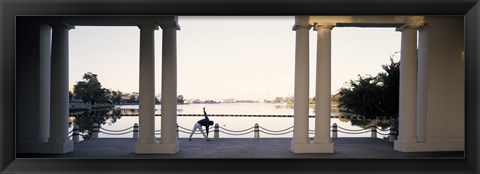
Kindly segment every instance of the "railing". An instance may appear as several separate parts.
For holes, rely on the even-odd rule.
[[[94,134],[93,133],[92,131],[88,131],[87,133],[81,134],[79,131],[79,127],[78,125],[74,125],[73,131],[72,129],[69,133],[68,131],[68,136],[70,139],[71,137],[74,142],[75,143],[79,143],[80,141],[80,136],[85,137],[90,137]]]
[[[208,114],[208,117],[294,117],[294,115],[289,115],[273,114],[269,115],[265,114],[265,115],[245,114]],[[340,116],[336,115],[332,115],[331,118],[338,118],[357,119],[362,119],[366,118],[364,116],[348,115],[344,115]],[[117,114],[113,113],[115,114],[108,114],[105,116],[139,116],[139,113],[123,113]],[[201,114],[177,114],[178,117],[202,117],[205,115]],[[310,115],[307,117],[312,118],[316,117],[314,116],[316,115]],[[158,114],[154,114],[154,116],[161,116],[161,114],[156,113]],[[70,115],[80,115],[82,114],[77,114],[73,113]]]
[[[288,134],[293,132],[293,126],[280,130],[271,130],[264,127],[260,126],[256,123],[254,126],[250,127],[240,130],[231,130],[220,126],[217,122],[214,126],[210,126],[209,129],[213,129],[215,139],[220,138],[220,133],[227,135],[234,136],[241,136],[253,133],[253,138],[260,139],[260,133],[275,136]],[[88,135],[92,139],[98,138],[100,133],[113,136],[122,135],[133,133],[132,138],[138,138],[139,134],[139,126],[136,122],[133,126],[120,130],[111,130],[102,128],[96,123],[94,123],[92,131],[83,135],[79,133],[78,125],[74,125],[74,129],[69,132],[70,136],[68,137],[73,137],[74,142],[77,143],[79,142],[79,135],[84,136]],[[372,126],[367,128],[361,129],[348,129],[338,126],[335,122],[331,128],[332,138],[338,138],[338,132],[345,134],[364,134],[369,132],[371,133],[370,138],[377,138],[377,135],[388,136],[391,143],[396,139],[398,134],[396,130],[392,128],[388,129],[382,129],[376,126]],[[177,125],[177,138],[179,133],[180,132],[190,134],[193,130]],[[155,130],[155,135],[161,135],[161,130]],[[309,134],[315,134],[315,130],[309,130]],[[198,132],[194,132],[194,134],[201,134]]]
[[[392,142],[397,139],[398,132],[393,128],[386,129],[382,129],[377,126],[371,126],[367,128],[361,129],[355,129],[355,130],[343,128],[334,123],[332,127],[332,138],[337,138],[338,136],[338,132],[346,134],[362,134],[370,132],[371,133],[370,137],[373,138],[377,138],[377,135],[389,136],[389,141]]]
[[[290,127],[282,130],[278,130],[276,131],[272,130],[262,127],[257,124],[255,125],[260,129],[259,132],[260,134],[260,132],[268,135],[284,135],[290,133],[294,132],[293,131],[293,126]],[[261,135],[257,135],[257,138],[261,137],[259,136]]]

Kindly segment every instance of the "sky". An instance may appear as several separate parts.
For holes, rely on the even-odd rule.
[[[208,99],[219,100],[231,98],[249,100],[272,99],[276,97],[294,96],[295,33],[292,29],[294,22],[294,16],[236,16],[179,16],[178,21],[181,29],[177,31],[177,95],[182,95],[188,99]],[[69,82],[71,86],[82,80],[82,75],[87,72],[97,74],[102,87],[129,93],[139,91],[139,30],[137,26],[125,27],[107,27],[77,26],[70,31],[69,45]],[[392,28],[375,28],[335,27],[332,31],[332,76],[331,93],[334,94],[349,81],[357,79],[358,75],[375,75],[383,71],[381,65],[388,64],[392,54],[395,61],[399,60],[401,54],[394,54],[400,50],[401,33]],[[155,31],[155,94],[161,94],[161,87],[162,33],[161,28]],[[316,31],[310,30],[310,70],[309,93],[311,97],[315,96],[316,36]]]

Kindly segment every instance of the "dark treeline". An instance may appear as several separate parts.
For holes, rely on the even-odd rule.
[[[118,105],[123,104],[138,104],[138,100],[139,94],[138,92],[129,93],[125,93],[121,91],[103,88],[101,84],[98,79],[98,75],[90,72],[88,72],[83,75],[82,80],[77,82],[74,86],[74,91],[69,93],[70,102],[77,102],[75,103],[81,102],[85,104],[95,105],[96,104],[114,104]],[[177,103],[184,104],[185,100],[182,94],[177,97]],[[155,103],[160,105],[160,100],[155,97]]]
[[[359,75],[357,80],[352,80],[349,82],[347,87],[342,87],[338,93],[333,97],[339,103],[339,107],[347,108],[351,112],[372,119],[376,118],[389,119],[398,119],[399,93],[400,62],[394,62],[392,58],[390,58],[390,64],[382,65],[383,70],[386,71],[373,76],[368,75],[363,77]]]

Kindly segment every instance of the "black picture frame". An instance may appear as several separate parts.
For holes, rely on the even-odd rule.
[[[128,173],[239,173],[260,173],[264,172],[277,173],[318,173],[322,172],[333,173],[371,173],[375,172],[382,173],[394,172],[399,173],[479,173],[479,161],[478,106],[479,76],[478,72],[480,52],[480,5],[477,0],[315,0],[206,0],[202,1],[186,0],[118,0],[96,1],[74,0],[42,0],[34,1],[28,0],[6,1],[1,0],[0,5],[1,20],[0,25],[0,52],[1,56],[0,63],[0,172],[5,173],[22,173],[26,172],[47,173],[57,172],[68,173],[113,173],[117,172]],[[23,51],[15,49],[15,19],[17,15],[196,15],[236,15],[241,16],[290,15],[465,15],[465,21],[465,153],[465,159],[459,160],[410,159],[406,160],[390,159],[381,160],[367,159],[212,159],[205,160],[191,159],[87,159],[15,159],[15,51]]]

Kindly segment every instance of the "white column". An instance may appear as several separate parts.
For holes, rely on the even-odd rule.
[[[425,27],[419,29],[418,61],[417,66],[417,96],[416,129],[417,127],[416,134],[417,142],[422,142],[422,143],[426,142],[427,116],[427,101],[428,97],[427,93],[428,93],[427,87],[428,79],[428,69],[429,47],[430,49],[429,40],[429,32],[421,32]]]
[[[399,104],[399,135],[397,139],[394,144],[394,150],[405,151],[409,148],[409,144],[413,144],[416,143],[416,121],[416,117],[417,81],[417,27],[411,27],[407,26],[399,29],[402,33],[401,40],[401,49],[400,72]]]
[[[139,25],[140,33],[140,63],[139,102],[139,137],[136,144],[155,144],[154,128],[155,129],[154,123],[155,123],[154,113],[155,109],[155,76],[154,37],[154,30],[158,30],[158,26],[149,24],[151,25]]]
[[[174,153],[178,152],[177,124],[177,59],[176,34],[178,27],[175,25],[162,25],[163,34],[162,51],[162,82],[161,103],[162,107],[161,114],[162,114],[161,121],[161,130],[162,128],[160,144],[165,144],[167,149],[164,150]]]
[[[52,146],[52,153],[64,153],[73,151],[73,141],[69,140],[68,135],[69,99],[68,92],[69,88],[68,83],[69,65],[68,61],[69,57],[69,39],[68,31],[75,27],[62,23],[52,24],[52,43],[51,62],[52,60],[51,69],[51,106],[50,104],[51,118],[50,135],[49,142]]]
[[[16,42],[22,49],[27,48],[28,52],[20,52],[16,54],[18,67],[16,71],[21,73],[17,74],[17,79],[16,83],[17,89],[16,100],[17,104],[29,109],[17,110],[16,121],[18,124],[16,128],[16,149],[17,153],[50,153],[48,146],[50,134],[50,99],[51,83],[50,79],[51,63],[51,26],[44,23],[19,21],[17,24],[17,34],[23,37]]]
[[[315,28],[317,32],[317,54],[316,77],[315,116],[315,134],[314,143],[331,143],[330,132],[331,98],[331,31],[334,26],[316,26]]]
[[[149,25],[141,25],[141,37],[140,74],[141,78],[140,85],[140,120],[139,129],[140,136],[135,151],[138,154],[171,154],[179,152],[179,145],[177,137],[176,109],[177,83],[176,44],[176,35],[177,25],[170,25],[162,26],[163,31],[162,54],[162,75],[161,124],[161,133],[160,142],[155,142],[154,131],[154,56],[154,30],[159,28],[157,26]]]
[[[425,23],[429,24],[419,28],[417,85],[417,102],[416,136],[417,142],[414,146],[403,150],[411,152],[442,151],[464,151],[464,130],[465,88],[464,73],[465,71],[463,54],[464,50],[464,32],[463,17],[430,16],[425,18]]]
[[[38,134],[40,143],[48,143],[50,135],[50,101],[51,93],[50,95],[51,83],[51,48],[51,30],[52,28],[48,25],[44,24],[40,24],[40,48],[39,75],[38,73],[39,79],[39,119],[38,123],[39,125]]]
[[[295,69],[294,102],[294,125],[292,145],[292,151],[294,152],[298,151],[297,144],[307,144],[309,141],[309,136],[308,131],[309,127],[308,123],[309,107],[309,30],[311,27],[308,22],[308,17],[304,16],[296,16],[296,23],[293,29],[296,33],[295,52]]]
[[[330,142],[329,119],[327,127],[319,128],[321,126],[325,124],[325,123],[316,124],[316,135],[318,135],[312,143],[309,138],[309,126],[308,122],[309,108],[309,33],[308,33],[311,26],[308,22],[308,16],[297,16],[294,28],[296,32],[295,76],[294,103],[294,126],[293,139],[291,143],[291,151],[295,153],[333,153],[333,143]],[[322,74],[325,70],[330,72],[330,63],[328,63],[330,59],[330,34],[331,27],[327,30],[322,29],[320,33],[328,33],[324,36],[322,35],[319,39],[319,50],[322,56],[319,55],[319,59],[323,59],[318,63],[322,63]],[[329,73],[323,74],[319,77],[317,71],[317,78],[320,78],[323,82],[330,81]],[[330,87],[328,87],[328,100],[330,100]],[[321,121],[325,121],[316,117],[316,122]],[[330,112],[330,108],[328,106],[328,112]],[[323,101],[325,97],[321,97]],[[326,68],[323,66],[329,66]]]

